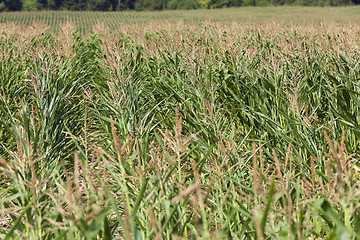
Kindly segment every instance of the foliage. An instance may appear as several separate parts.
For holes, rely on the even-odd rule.
[[[102,30],[117,31],[120,29],[127,29],[128,32],[132,30],[127,28],[129,25],[140,25],[149,24],[149,28],[155,25],[163,25],[164,23],[175,24],[191,24],[195,26],[202,25],[209,21],[216,23],[218,21],[229,24],[246,24],[249,20],[260,23],[265,23],[270,19],[276,19],[281,23],[291,22],[295,24],[300,24],[305,21],[311,24],[315,24],[336,20],[340,22],[358,21],[358,14],[360,7],[356,6],[350,7],[323,7],[325,8],[309,7],[280,6],[282,7],[257,7],[235,8],[207,9],[192,11],[179,10],[173,11],[133,12],[103,12],[77,11],[73,12],[69,11],[39,11],[8,13],[0,14],[0,30],[8,26],[1,27],[1,23],[8,24],[14,24],[26,28],[36,25],[42,26],[50,31],[54,33],[59,33],[60,26],[66,22],[70,22],[75,25],[81,35],[86,35],[90,33],[96,23],[103,23]],[[191,7],[193,2],[189,0],[189,6],[174,5],[174,8]],[[246,4],[254,4],[252,1]],[[244,4],[249,0],[244,0]]]
[[[22,10],[27,11],[32,11],[37,10],[37,1],[35,0],[25,0],[23,3]]]
[[[33,0],[0,0],[0,11],[25,11],[41,9],[56,10],[60,9],[63,10],[85,10],[106,11],[129,10],[135,10],[140,11],[145,10],[186,9],[210,8],[208,9],[217,8],[247,6],[289,5],[314,6],[339,6],[359,4],[359,0],[317,0],[313,1],[303,0],[262,0],[258,1],[240,0],[182,0],[180,1],[170,0],[108,0]]]
[[[360,77],[359,66],[359,26],[351,23],[291,24],[268,23],[226,24],[208,22],[201,26],[181,23],[150,26],[129,25],[120,32],[111,32],[103,25],[96,25],[91,35],[83,38],[72,24],[62,25],[56,35],[41,26],[21,30],[15,25],[2,25],[0,39],[0,125],[0,239],[171,239],[177,237],[196,239],[307,239],[315,238],[352,239],[359,237],[360,227],[358,219],[360,211],[359,171]]]

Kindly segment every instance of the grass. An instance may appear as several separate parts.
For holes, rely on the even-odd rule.
[[[325,20],[320,23],[283,23],[275,21],[225,24],[208,22],[201,25],[183,22],[140,25],[124,25],[120,31],[113,31],[104,24],[95,25],[92,33],[85,37],[78,32],[75,24],[62,24],[57,35],[40,25],[24,31],[11,24],[3,25],[0,40],[0,164],[0,235],[1,239],[268,239],[355,239],[359,237],[360,227],[358,220],[360,203],[359,184],[359,60],[359,27],[356,23]]]
[[[255,22],[262,23],[270,21],[276,21],[284,24],[289,23],[302,23],[304,22],[318,24],[325,21],[336,22],[359,22],[359,7],[352,6],[348,7],[294,7],[285,6],[281,7],[248,7],[224,9],[202,10],[185,10],[165,11],[143,12],[76,12],[54,11],[18,12],[0,13],[0,23],[8,23],[12,22],[18,25],[27,26],[46,24],[53,33],[59,31],[59,25],[68,22],[73,22],[82,34],[88,34],[92,31],[94,24],[101,22],[108,26],[111,31],[117,31],[125,25],[132,24],[144,25],[150,22],[155,24],[167,22],[172,23],[183,21],[187,24],[193,24],[200,25],[207,21],[227,23],[231,23],[246,24],[250,22]]]

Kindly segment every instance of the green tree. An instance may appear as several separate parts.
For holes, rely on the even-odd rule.
[[[56,9],[54,10],[58,9],[61,3],[59,0],[46,0],[46,8],[51,9]]]
[[[37,0],[24,0],[22,7],[22,10],[27,11],[32,11],[37,10]]]
[[[237,7],[241,6],[243,1],[241,0],[229,0],[228,2],[228,6],[231,7]]]
[[[196,0],[179,0],[181,1],[175,0],[170,0],[167,4],[167,9],[183,9],[185,10],[196,9],[200,8],[200,5],[198,1]]]
[[[7,10],[6,7],[5,3],[2,1],[0,1],[0,12],[6,11]]]
[[[255,0],[243,0],[242,6],[256,6],[256,5],[255,2],[256,4]]]
[[[111,0],[111,3],[113,7],[113,10],[128,10],[135,9],[135,6],[136,0]]]
[[[270,2],[268,1],[270,0],[255,0],[255,6],[268,6]]]
[[[110,10],[112,5],[110,1],[111,0],[89,0],[88,3],[88,10],[95,10],[106,11]]]
[[[207,8],[222,8],[227,6],[229,2],[229,0],[211,0],[208,4]]]
[[[198,0],[198,2],[201,8],[208,8],[208,7],[212,0]]]
[[[0,7],[2,10],[3,11],[21,11],[22,9],[22,1],[20,0],[0,0]]]
[[[135,9],[138,10],[159,10],[166,9],[167,7],[167,0],[137,0],[135,3]]]
[[[46,9],[47,7],[48,0],[37,0],[37,9],[42,10],[42,9]]]

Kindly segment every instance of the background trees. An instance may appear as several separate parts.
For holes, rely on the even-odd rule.
[[[0,12],[5,11],[22,11],[45,10],[73,10],[82,11],[86,10],[91,11],[108,11],[131,10],[152,10],[175,9],[221,8],[226,7],[252,6],[285,5],[317,6],[335,6],[356,4],[360,4],[360,0],[0,0]]]

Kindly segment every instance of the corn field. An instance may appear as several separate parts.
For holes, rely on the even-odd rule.
[[[74,22],[60,24],[56,34],[47,25],[19,26],[9,22],[0,26],[0,239],[360,239],[360,167],[359,163],[360,131],[360,22],[325,20],[311,23],[282,23],[278,21],[261,22],[249,21],[245,24],[207,21],[200,24],[190,24],[184,21],[140,24],[124,24],[119,31],[103,23],[94,24],[91,33],[84,37]]]
[[[118,12],[87,12],[65,11],[41,11],[19,12],[12,12],[0,13],[0,24],[7,24],[12,23],[20,27],[26,27],[40,25],[45,25],[51,32],[56,33],[60,31],[59,25],[69,22],[73,24],[81,35],[89,35],[93,29],[94,25],[102,23],[108,27],[110,31],[118,31],[128,25],[137,25],[141,26],[149,24],[163,24],[164,22],[174,24],[182,21],[187,24],[196,25],[201,25],[205,22],[219,22],[229,24],[234,23],[241,24],[262,23],[270,21],[275,21],[283,24],[294,23],[320,23],[324,21],[331,21],[343,23],[348,22],[359,22],[360,18],[359,14],[360,6],[342,7],[295,7],[284,6],[282,7],[246,7],[225,9],[197,10],[187,10],[143,12],[130,11]]]

